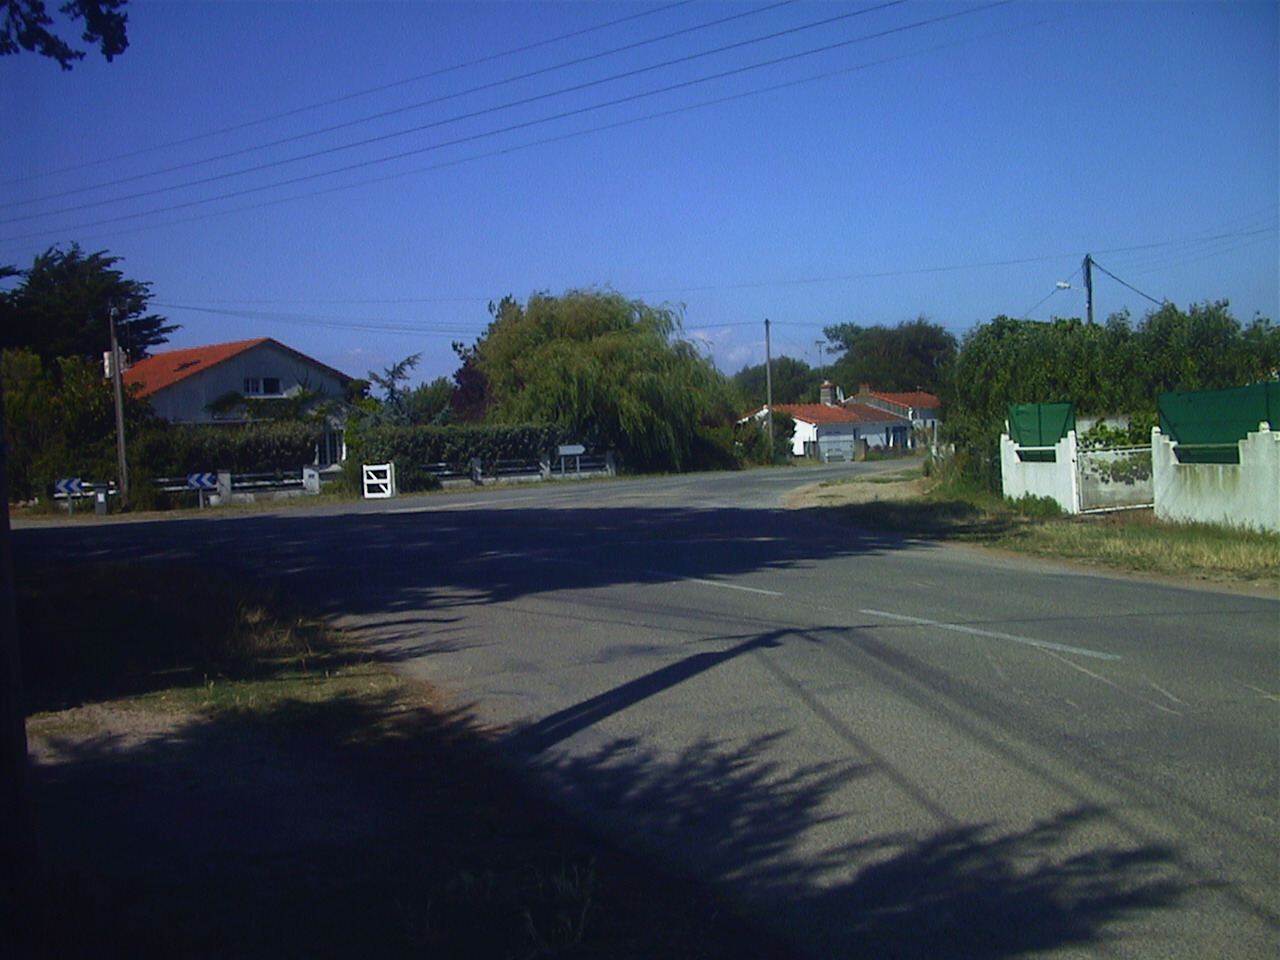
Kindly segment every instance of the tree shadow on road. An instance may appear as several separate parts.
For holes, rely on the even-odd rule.
[[[833,793],[874,772],[856,765],[785,766],[762,755],[778,745],[768,738],[734,746],[703,741],[673,757],[662,757],[631,740],[618,740],[585,757],[556,754],[540,759],[537,770],[576,808],[622,840],[669,864],[696,865],[736,899],[751,905],[758,921],[816,955],[829,958],[912,958],[916,960],[996,960],[1041,951],[1093,944],[1117,935],[1117,928],[1152,912],[1177,906],[1186,885],[1176,877],[1176,852],[1158,845],[1099,846],[1081,838],[1094,822],[1108,818],[1106,810],[1077,807],[1022,829],[1003,829],[994,823],[950,826],[928,833],[883,837],[843,847],[822,847],[823,825],[850,815],[833,805]]]

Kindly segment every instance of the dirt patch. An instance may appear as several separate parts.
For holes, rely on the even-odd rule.
[[[803,509],[861,504],[880,501],[904,502],[922,498],[935,483],[927,478],[904,479],[854,480],[835,483],[815,483],[798,488],[785,497],[783,502],[785,509]]]

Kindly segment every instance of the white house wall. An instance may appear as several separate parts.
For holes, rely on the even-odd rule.
[[[208,409],[209,405],[232,392],[243,393],[246,379],[276,378],[280,380],[282,396],[292,395],[303,389],[341,399],[345,389],[343,382],[323,368],[306,363],[297,356],[270,343],[264,343],[190,376],[152,395],[150,399],[157,415],[172,422],[201,423],[217,422]]]

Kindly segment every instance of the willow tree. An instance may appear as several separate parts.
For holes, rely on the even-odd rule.
[[[493,319],[483,336],[462,354],[474,380],[483,384],[485,420],[502,423],[540,422],[562,424],[591,445],[615,449],[629,468],[640,470],[681,470],[732,463],[733,393],[726,380],[692,344],[680,338],[680,316],[675,309],[627,299],[615,291],[571,290],[559,296],[537,293],[522,305],[509,296],[490,308]]]

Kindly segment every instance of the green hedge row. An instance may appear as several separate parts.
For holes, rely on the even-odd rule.
[[[553,455],[558,445],[580,441],[575,437],[568,436],[565,428],[555,425],[477,425],[425,426],[383,425],[348,431],[348,462],[373,463],[395,462],[398,488],[406,492],[427,489],[437,485],[427,465],[441,463],[466,463],[477,458],[486,464],[497,460],[534,460],[546,455]]]
[[[227,470],[237,473],[280,471],[298,472],[303,465],[313,463],[322,428],[316,424],[289,422],[274,422],[239,425],[186,425],[160,426],[147,431],[131,442],[131,462],[136,462],[138,471],[150,477],[177,477],[196,472]]]

